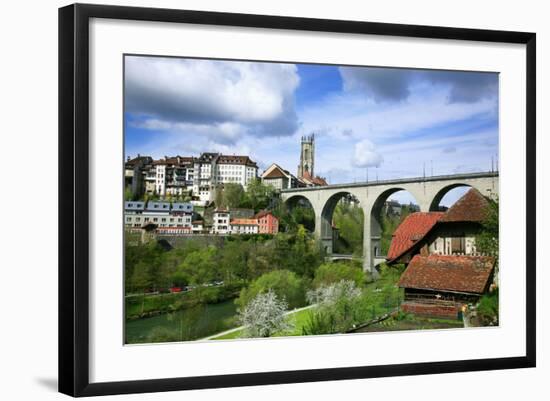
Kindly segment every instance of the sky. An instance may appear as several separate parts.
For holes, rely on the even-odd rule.
[[[315,174],[326,178],[330,184],[368,181],[436,175],[492,170],[492,160],[498,161],[498,74],[491,73],[352,66],[231,61],[178,58],[125,56],[125,156],[149,155],[155,158],[177,155],[196,156],[205,151],[249,156],[259,164],[260,172],[275,162],[295,175],[299,161],[301,136],[316,133]],[[465,191],[458,190],[443,199],[441,204],[448,205]],[[402,202],[415,201],[409,194],[401,193],[391,197]]]

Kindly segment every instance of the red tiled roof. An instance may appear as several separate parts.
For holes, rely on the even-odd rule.
[[[253,217],[256,219],[258,219],[270,214],[273,214],[270,211],[264,210],[259,212]]]
[[[312,177],[309,171],[305,171],[302,176],[301,179],[308,183],[308,182],[318,186],[327,186],[328,184],[324,178],[318,176],[314,177]]]
[[[432,290],[437,290],[468,293],[481,294],[485,291],[493,270],[495,262],[494,258],[487,256],[468,256],[432,255],[426,256],[416,255],[411,261],[399,281],[399,287]]]
[[[229,223],[232,225],[257,225],[258,223],[259,222],[255,219],[234,219]]]
[[[467,193],[458,200],[455,204],[450,207],[440,221],[443,222],[483,222],[487,215],[489,205],[488,201],[478,190],[471,188]]]
[[[388,253],[387,258],[391,260],[396,258],[408,250],[418,241],[425,236],[432,227],[441,219],[444,214],[443,212],[416,212],[407,216],[394,232]]]

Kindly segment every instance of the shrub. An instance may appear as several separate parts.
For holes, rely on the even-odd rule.
[[[346,332],[355,324],[363,320],[363,315],[357,312],[363,308],[358,308],[361,300],[361,290],[356,287],[355,282],[343,280],[339,282],[323,286],[308,292],[308,301],[318,305],[314,310],[309,313],[308,319],[302,330],[303,335],[329,334]]]
[[[150,333],[147,337],[147,342],[151,343],[164,342],[172,342],[180,340],[177,331],[162,327],[155,327]]]
[[[353,281],[356,286],[360,287],[364,285],[367,278],[361,268],[351,264],[343,263],[327,263],[322,265],[316,270],[313,285],[315,287],[337,283],[343,280],[348,281]]]
[[[499,313],[499,301],[498,288],[493,291],[489,293],[482,296],[477,306],[477,314],[480,324],[484,326],[493,325],[498,325]]]
[[[279,299],[283,300],[287,303],[289,308],[296,308],[305,304],[305,290],[303,280],[294,273],[287,270],[276,270],[271,272],[264,274],[250,284],[249,288],[243,288],[236,302],[240,307],[244,307],[259,294],[272,290]]]
[[[285,312],[287,308],[287,304],[284,300],[280,300],[272,290],[268,290],[268,292],[259,294],[249,302],[243,310],[239,312],[239,320],[241,324],[245,326],[244,335],[247,337],[268,337],[278,332],[283,332],[291,328],[290,323],[286,320]]]

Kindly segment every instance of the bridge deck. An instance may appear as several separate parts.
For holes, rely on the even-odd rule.
[[[409,183],[422,182],[430,182],[458,180],[463,180],[480,178],[499,177],[499,172],[480,172],[478,173],[457,174],[449,175],[444,175],[425,177],[420,177],[404,178],[388,180],[369,181],[339,184],[335,184],[319,187],[308,187],[285,189],[281,190],[281,193],[287,193],[311,191],[342,188],[376,186],[380,186]]]

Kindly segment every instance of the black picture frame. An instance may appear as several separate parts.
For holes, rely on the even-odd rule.
[[[72,396],[86,396],[212,388],[336,380],[534,367],[536,363],[536,228],[535,172],[536,158],[536,33],[393,24],[259,15],[98,5],[74,4],[59,9],[59,295],[59,391]],[[195,24],[378,35],[523,44],[526,46],[526,189],[526,318],[526,355],[515,357],[373,366],[359,366],[338,368],[189,377],[94,383],[89,382],[89,222],[89,134],[88,130],[89,90],[89,22],[91,18],[150,21]]]

